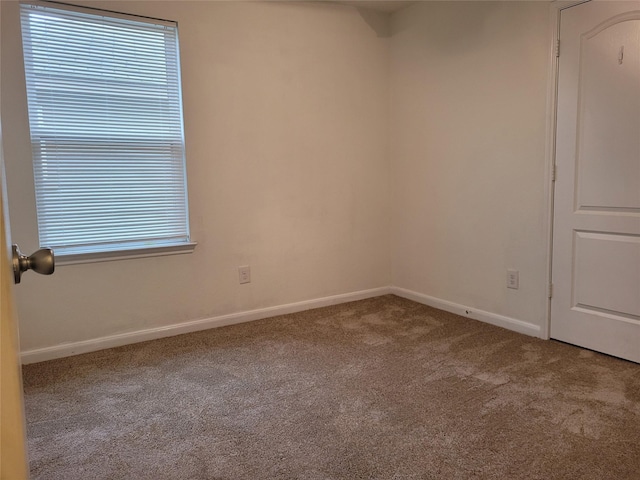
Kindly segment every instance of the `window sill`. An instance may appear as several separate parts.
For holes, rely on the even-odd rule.
[[[165,245],[153,247],[149,247],[137,248],[105,252],[79,253],[75,254],[58,254],[54,251],[56,267],[75,264],[94,263],[139,258],[193,253],[197,244],[196,242],[190,242],[171,245]]]

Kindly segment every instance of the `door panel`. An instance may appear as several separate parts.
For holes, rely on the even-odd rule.
[[[4,183],[4,164],[2,160],[2,136],[0,127],[0,344],[0,466],[0,479],[6,479],[19,480],[28,478],[26,455],[25,424],[23,402],[21,370],[19,360],[19,343],[13,293],[13,265],[11,259],[11,251]]]
[[[6,200],[5,177],[2,141],[2,129],[0,125],[0,479],[22,480],[28,478],[27,456],[21,368],[19,358],[19,343],[17,322],[13,291],[13,268],[8,211]]]
[[[573,304],[584,309],[591,309],[595,311],[605,311],[638,321],[640,321],[640,296],[631,289],[623,288],[608,288],[617,283],[625,285],[640,285],[640,269],[628,260],[632,258],[640,258],[640,236],[635,236],[586,232],[576,232],[575,239],[575,266],[574,297]]]
[[[626,2],[589,2],[562,11],[560,35],[561,47],[558,84],[558,111],[554,213],[553,274],[554,293],[551,312],[551,337],[640,363],[640,1]]]
[[[637,185],[640,174],[640,143],[637,136],[640,131],[640,96],[638,90],[640,83],[640,20],[631,15],[615,16],[582,37],[580,46],[579,103],[580,113],[578,119],[579,124],[577,157],[578,189],[578,208],[601,209],[640,209],[640,190]]]

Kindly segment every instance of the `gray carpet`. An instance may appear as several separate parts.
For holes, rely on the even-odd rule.
[[[392,295],[68,358],[23,367],[31,472],[34,479],[570,479],[640,479],[640,365],[634,364],[552,341],[543,341],[436,310]]]

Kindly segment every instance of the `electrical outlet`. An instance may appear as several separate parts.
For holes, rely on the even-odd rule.
[[[509,269],[511,270],[507,270],[507,288],[514,289],[519,289],[519,273],[517,270],[513,270]]]
[[[241,284],[250,283],[251,281],[251,277],[250,266],[240,266],[239,268],[238,266],[239,279],[239,283]]]

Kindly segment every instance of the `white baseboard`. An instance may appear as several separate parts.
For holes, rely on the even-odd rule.
[[[29,350],[21,352],[21,360],[24,365],[101,350],[151,340],[246,322],[328,306],[385,295],[392,294],[436,308],[531,336],[540,337],[542,331],[540,326],[512,318],[480,310],[433,297],[398,287],[389,286],[337,295],[277,306],[200,319],[182,323],[124,333],[88,340]]]
[[[241,323],[333,305],[379,296],[391,293],[391,287],[382,287],[372,289],[337,295],[277,306],[200,319],[182,323],[118,334],[89,340],[63,344],[44,348],[28,350],[21,352],[21,358],[22,364],[29,364],[101,350],[151,340],[219,327]]]
[[[426,295],[413,291],[397,287],[390,287],[391,293],[398,296],[429,306],[462,316],[487,323],[530,336],[541,337],[541,328],[540,326],[509,317],[500,315],[493,313],[480,310]]]

